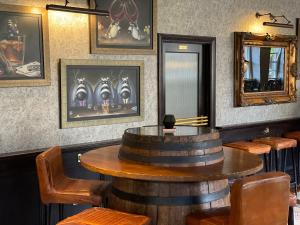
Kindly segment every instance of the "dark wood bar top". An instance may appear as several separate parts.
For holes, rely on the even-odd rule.
[[[185,167],[164,167],[148,165],[125,161],[118,158],[119,150],[120,146],[118,145],[95,149],[86,153],[81,156],[81,165],[87,169],[94,172],[116,177],[148,181],[179,182],[194,182],[225,179],[228,178],[236,178],[253,174],[259,171],[263,168],[262,160],[257,156],[244,151],[228,147],[223,147],[225,159],[224,161],[216,164],[207,166]]]

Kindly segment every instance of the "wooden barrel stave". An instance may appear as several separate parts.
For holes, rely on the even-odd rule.
[[[137,203],[134,198],[125,199],[121,196],[116,196],[113,191],[109,200],[109,207],[119,210],[124,210],[128,212],[146,215],[150,216],[152,220],[152,225],[185,225],[185,216],[193,211],[226,206],[229,205],[229,194],[224,195],[217,200],[210,202],[198,204],[176,204],[172,205],[158,204],[159,205],[145,203],[147,201]],[[150,182],[146,181],[140,181],[121,178],[114,178],[112,185],[114,188],[127,193],[141,196],[166,198],[170,197],[174,198],[178,198],[186,196],[196,196],[203,195],[220,191],[228,187],[228,180],[208,181],[203,182],[181,183]]]

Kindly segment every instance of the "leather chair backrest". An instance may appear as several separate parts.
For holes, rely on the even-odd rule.
[[[62,156],[60,147],[56,146],[47,150],[46,151],[39,154],[36,158],[36,162],[38,178],[39,182],[40,194],[41,199],[44,204],[52,203],[51,201],[51,197],[52,191],[55,187],[55,183],[64,178],[64,172]]]
[[[231,190],[231,204],[230,225],[286,225],[288,222],[289,196],[290,190],[290,178],[287,174],[280,172],[271,172],[247,177],[234,183]]]

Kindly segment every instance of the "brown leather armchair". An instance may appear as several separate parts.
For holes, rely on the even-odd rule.
[[[66,176],[65,177],[63,163],[61,152],[61,148],[57,146],[49,149],[36,157],[36,162],[40,193],[41,201],[45,205],[45,209],[44,214],[48,212],[48,216],[44,216],[46,221],[44,220],[45,224],[50,223],[51,204],[59,204],[59,218],[62,219],[63,215],[63,204],[84,204],[96,206],[100,205],[102,201],[102,197],[109,186],[109,183],[105,181],[95,180],[74,179]]]
[[[288,222],[288,217],[290,186],[290,177],[286,174],[282,172],[272,172],[251,176],[237,181],[233,184],[231,192],[231,208],[223,208],[193,213],[187,216],[186,221],[186,225],[286,225]]]

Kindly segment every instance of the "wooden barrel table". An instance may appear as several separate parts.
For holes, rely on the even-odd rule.
[[[222,148],[222,142],[219,135],[219,131],[205,127],[195,127],[179,126],[174,133],[164,133],[162,126],[147,126],[149,127],[132,128],[125,130],[122,140],[122,143],[119,154],[119,159],[133,161],[139,163],[161,166],[179,167],[186,166],[184,167],[195,166],[204,166],[220,162],[224,159],[224,156]]]
[[[132,213],[147,215],[151,217],[153,225],[185,225],[185,216],[193,211],[226,206],[229,204],[229,194],[228,177],[239,177],[252,174],[262,169],[262,162],[257,156],[241,151],[226,147],[221,147],[218,132],[207,128],[177,128],[175,134],[164,134],[161,127],[147,127],[126,130],[123,137],[122,146],[113,146],[97,149],[86,153],[81,156],[81,164],[86,168],[92,171],[113,176],[112,188],[109,200],[109,208]],[[134,135],[141,136],[134,139]],[[190,160],[185,161],[185,157]]]

